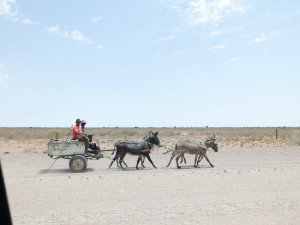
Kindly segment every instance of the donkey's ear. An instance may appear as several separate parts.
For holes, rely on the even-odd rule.
[[[158,134],[158,132],[157,132],[153,135],[157,136]]]

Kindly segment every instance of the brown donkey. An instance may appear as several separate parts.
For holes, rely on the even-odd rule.
[[[211,167],[214,167],[209,160],[206,154],[207,148],[212,148],[216,153],[218,150],[218,146],[216,142],[215,135],[214,135],[204,141],[204,146],[201,142],[202,145],[193,143],[194,142],[187,141],[178,143],[175,145],[175,149],[173,152],[169,162],[167,166],[165,167],[169,167],[170,164],[174,157],[177,156],[176,158],[177,168],[181,168],[178,163],[179,158],[184,158],[184,153],[190,154],[194,154],[195,156],[194,167],[198,167],[198,163],[200,162],[203,157],[207,160]]]

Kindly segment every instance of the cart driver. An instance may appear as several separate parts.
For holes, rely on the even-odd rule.
[[[81,129],[80,125],[82,121],[79,119],[77,119],[75,123],[77,124],[74,126],[73,127],[73,138],[71,139],[75,140],[78,139],[80,141],[84,141],[85,145],[85,150],[87,153],[89,145],[89,140],[87,136],[85,135],[84,134]]]

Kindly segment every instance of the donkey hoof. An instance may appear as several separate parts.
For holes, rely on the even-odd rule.
[[[181,169],[181,167],[179,166],[176,167],[179,169]]]

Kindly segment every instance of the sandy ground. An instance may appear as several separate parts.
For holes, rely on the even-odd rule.
[[[300,147],[222,148],[217,153],[208,150],[208,158],[216,166],[212,169],[204,159],[201,163],[201,168],[192,168],[193,156],[187,156],[187,164],[180,170],[176,168],[175,159],[169,168],[165,169],[171,154],[161,154],[166,150],[154,150],[151,156],[158,169],[154,169],[146,160],[147,168],[138,171],[134,168],[137,158],[133,156],[126,156],[126,162],[131,167],[124,171],[120,170],[114,165],[112,169],[106,169],[111,161],[107,158],[89,161],[87,171],[83,173],[71,173],[68,167],[68,160],[58,159],[49,172],[43,174],[54,161],[45,154],[38,150],[25,152],[11,151],[7,154],[1,153],[1,160],[14,224],[109,224],[192,224],[207,224],[211,225],[222,224],[238,225],[242,224],[291,225],[300,225]]]

